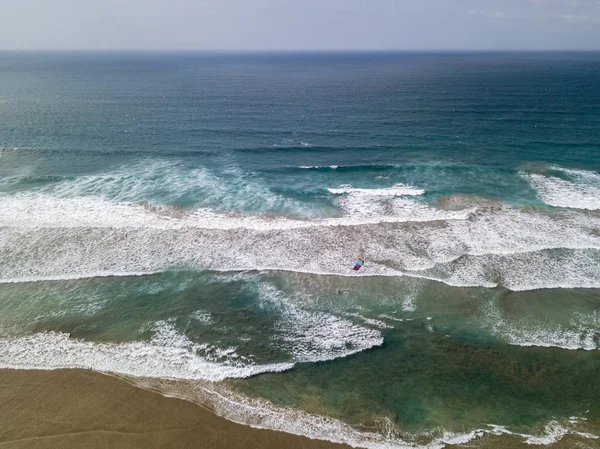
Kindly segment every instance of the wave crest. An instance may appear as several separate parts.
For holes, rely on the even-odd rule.
[[[548,173],[522,173],[521,176],[530,183],[542,201],[547,204],[554,207],[568,208],[590,210],[600,210],[600,174],[591,171],[567,169],[559,167],[551,167]]]

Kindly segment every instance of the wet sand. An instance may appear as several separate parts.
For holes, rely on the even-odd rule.
[[[0,448],[126,448],[130,449],[175,448],[211,448],[250,449],[254,448],[317,449],[342,449],[346,446],[268,430],[257,429],[231,422],[214,414],[201,406],[184,400],[165,397],[157,393],[139,388],[120,378],[87,370],[58,370],[52,371],[0,370]]]

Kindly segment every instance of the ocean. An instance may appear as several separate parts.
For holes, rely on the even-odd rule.
[[[0,52],[0,368],[48,369],[86,368],[123,375],[210,405],[220,414],[238,422],[370,448],[437,447],[507,438],[527,444],[551,445],[567,438],[586,448],[600,442],[600,53],[166,53]],[[366,260],[361,271],[351,269],[359,256]]]

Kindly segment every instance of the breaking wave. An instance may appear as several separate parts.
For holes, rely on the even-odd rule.
[[[298,201],[276,193],[257,177],[243,171],[235,165],[226,166],[217,172],[204,167],[188,167],[182,162],[166,160],[150,160],[124,166],[106,173],[81,176],[42,176],[26,173],[0,178],[0,185],[22,186],[24,190],[16,196],[23,200],[34,197],[39,199],[74,200],[84,203],[85,199],[115,203],[134,203],[152,205],[157,208],[174,208],[181,205],[223,212],[253,214],[257,216],[279,214],[288,214],[312,218],[319,218],[319,211],[305,202]]]
[[[0,217],[0,282],[8,282],[149,273],[180,268],[225,271],[248,270],[284,270],[323,274],[356,275],[349,268],[359,252],[366,257],[367,263],[358,275],[417,276],[438,280],[457,286],[503,286],[515,290],[563,287],[600,287],[600,233],[600,217],[572,212],[554,216],[539,212],[502,207],[445,211],[400,197],[397,204],[387,206],[392,215],[382,215],[372,209],[346,217],[307,221],[281,217],[267,218],[231,216],[201,209],[186,211],[181,209],[111,201],[93,197],[57,198],[44,194],[0,195],[0,207],[4,212]]]
[[[456,286],[501,286],[514,290],[550,288],[600,287],[600,218],[596,213],[567,210],[554,213],[539,209],[511,207],[499,201],[457,195],[440,198],[435,205],[423,202],[424,189],[404,184],[389,187],[361,188],[343,185],[320,190],[320,196],[337,212],[316,212],[318,205],[276,193],[259,179],[230,165],[217,175],[204,168],[189,168],[172,161],[154,161],[101,175],[51,179],[41,182],[19,179],[30,187],[0,195],[0,282],[11,282],[154,273],[171,269],[189,269],[225,271],[250,270],[285,270],[321,274],[372,276],[413,276],[437,280]],[[600,179],[600,175],[590,172],[554,168],[553,172],[593,187]],[[358,274],[349,269],[357,255],[363,255],[368,262]],[[541,177],[552,183],[554,175],[529,174],[532,184]],[[597,199],[586,190],[587,206]]]
[[[275,326],[281,335],[278,339],[277,344],[282,347],[293,356],[293,360],[299,362],[312,362],[329,360],[350,355],[383,344],[383,337],[379,331],[371,328],[358,325],[348,320],[318,311],[307,311],[294,304],[281,292],[268,285],[262,285],[260,294],[262,299],[267,306],[277,309],[281,317]]]
[[[481,318],[482,325],[490,330],[492,334],[512,345],[525,346],[556,347],[571,350],[581,349],[591,351],[600,348],[600,315],[596,313],[588,315],[575,314],[567,325],[558,325],[554,322],[526,321],[518,317],[508,316],[500,311],[497,307],[488,303],[483,309]]]
[[[4,338],[0,339],[0,368],[30,369],[90,368],[95,370],[137,376],[217,381],[229,378],[238,378],[247,377],[266,372],[280,372],[293,368],[293,363],[282,363],[261,365],[242,360],[236,355],[234,350],[222,350],[206,345],[195,344],[178,332],[168,322],[159,322],[155,324],[154,334],[151,340],[126,343],[96,343],[70,338],[68,334],[60,333],[38,333],[26,336]]]
[[[522,173],[522,177],[527,180],[536,191],[541,200],[547,204],[554,207],[593,210],[600,210],[600,174],[591,171],[567,169],[555,166],[550,168],[547,173]]]
[[[219,347],[214,344],[193,341],[182,331],[175,326],[176,319],[160,320],[141,327],[140,332],[150,331],[152,336],[148,340],[117,343],[93,342],[70,337],[68,333],[54,332],[44,332],[23,336],[12,335],[0,338],[0,368],[34,369],[83,368],[134,376],[194,380],[218,381],[228,378],[243,378],[266,372],[278,372],[292,369],[297,362],[317,362],[342,358],[383,344],[383,337],[377,328],[356,324],[349,320],[323,312],[306,310],[269,284],[260,283],[258,307],[269,307],[269,312],[278,317],[264,342],[270,348],[269,353],[276,349],[283,361],[273,362],[257,361],[253,355],[239,353],[235,342],[229,347]],[[212,319],[210,314],[202,310],[197,310],[188,316],[202,325],[212,325]]]
[[[373,188],[369,189],[365,188],[354,188],[350,185],[344,185],[337,188],[328,188],[329,191],[334,194],[345,194],[354,195],[375,196],[416,196],[421,195],[426,191],[401,184],[397,184],[389,188]]]
[[[280,407],[266,400],[249,398],[234,392],[221,385],[180,384],[157,379],[133,379],[138,385],[160,391],[167,396],[173,396],[208,405],[218,414],[232,421],[258,428],[269,429],[352,446],[373,449],[442,449],[448,445],[459,445],[476,441],[484,437],[499,437],[512,436],[519,439],[526,444],[549,445],[557,442],[567,435],[574,435],[589,440],[597,440],[598,436],[585,431],[581,427],[585,420],[572,419],[566,422],[550,421],[542,425],[535,433],[527,434],[509,430],[506,426],[490,424],[470,431],[454,432],[441,428],[433,429],[414,434],[408,433],[400,429],[387,417],[377,419],[375,431],[360,431],[336,419],[312,414],[296,409]],[[498,447],[502,446],[502,440],[498,440]]]

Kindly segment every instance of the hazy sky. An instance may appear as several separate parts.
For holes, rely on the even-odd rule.
[[[600,49],[600,0],[179,0],[0,0],[0,49],[198,49],[254,50],[399,49]]]

